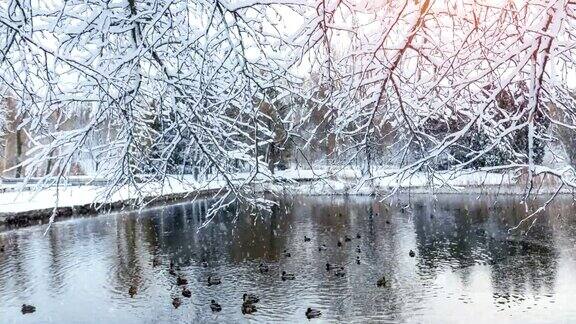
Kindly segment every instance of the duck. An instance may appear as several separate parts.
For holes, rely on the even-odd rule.
[[[322,245],[318,247],[318,251],[323,251],[327,249],[326,245],[324,244],[322,244]]]
[[[135,294],[136,296],[137,291],[137,287],[133,285],[133,286],[130,287],[128,291],[131,298],[133,298]]]
[[[215,300],[211,300],[210,309],[211,307],[212,312],[220,312],[222,309],[221,305],[216,302]]]
[[[152,260],[152,266],[155,267],[160,266],[162,264],[161,259],[157,256],[155,256]]]
[[[388,220],[385,221],[386,224],[390,224],[390,221]]]
[[[319,310],[313,309],[309,307],[306,312],[306,316],[308,319],[317,318],[321,316],[321,312]]]
[[[361,253],[361,249],[359,245],[357,245],[356,251],[357,253]]]
[[[23,314],[27,314],[32,313],[36,311],[36,307],[31,305],[23,304],[21,308],[22,315]]]
[[[184,278],[180,276],[178,276],[177,279],[177,285],[182,286],[182,285],[186,285],[188,283],[187,279]]]
[[[411,257],[415,257],[415,252],[412,250],[409,251],[409,256]]]
[[[175,269],[174,262],[171,260],[169,264],[169,274],[173,276],[176,276],[176,271]]]
[[[360,262],[360,258],[358,255],[356,258],[356,263],[358,264],[362,263]]]
[[[202,259],[201,264],[202,267],[208,267],[208,262],[204,259]]]
[[[242,305],[242,313],[245,314],[251,314],[257,311],[256,306],[252,303],[248,302],[244,302]]]
[[[180,306],[182,302],[181,302],[180,298],[176,297],[174,297],[172,303],[173,307],[176,309]]]
[[[221,284],[221,280],[220,277],[209,275],[207,281],[209,286],[213,285],[217,285]]]
[[[0,252],[4,252],[5,251],[5,247],[6,246],[2,245],[0,247]]]
[[[351,238],[347,235],[345,235],[344,241],[346,242],[350,242],[351,240]]]
[[[342,242],[339,240],[338,239],[337,245],[338,247],[342,247]]]
[[[336,266],[329,264],[331,263],[326,263],[326,270],[329,271],[337,267],[334,267]]]
[[[338,277],[344,277],[346,273],[345,274],[344,267],[340,267],[335,270],[334,275]]]
[[[283,252],[283,255],[286,257],[291,257],[291,253],[289,252],[285,249]]]
[[[246,302],[253,303],[257,303],[259,301],[259,297],[257,295],[250,293],[244,293],[243,296],[243,301]]]
[[[269,270],[269,266],[263,263],[260,263],[259,265],[259,269],[260,273],[267,273]]]
[[[286,271],[282,271],[282,273],[281,277],[283,281],[288,280],[293,280],[295,279],[295,275],[291,273],[287,273]]]
[[[191,295],[191,291],[188,288],[184,287],[183,287],[182,291],[182,295],[185,297],[190,298],[192,294]]]
[[[384,276],[381,277],[383,278],[378,279],[377,284],[378,287],[385,287],[386,285],[386,280]]]
[[[360,233],[357,233],[356,236],[357,239],[360,239],[361,237]]]
[[[304,241],[307,242],[311,241],[311,238],[306,236],[305,234],[304,239]]]

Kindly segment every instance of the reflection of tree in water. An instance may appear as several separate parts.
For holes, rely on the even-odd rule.
[[[527,235],[515,236],[508,234],[508,230],[526,216],[525,207],[516,201],[509,199],[497,204],[491,204],[486,200],[458,200],[441,200],[434,206],[418,203],[413,203],[415,229],[419,255],[419,272],[424,277],[434,278],[441,268],[450,267],[456,270],[464,283],[468,282],[470,273],[466,268],[475,265],[489,265],[495,297],[500,304],[502,299],[509,300],[526,293],[531,288],[534,294],[543,294],[552,291],[557,269],[557,256],[553,239],[553,230],[549,222],[541,221],[534,223]],[[550,214],[544,214],[540,217],[547,218]],[[521,232],[527,232],[525,227]]]
[[[48,239],[48,250],[47,252],[49,256],[49,269],[50,276],[49,280],[50,286],[50,293],[57,296],[64,288],[66,272],[60,270],[66,265],[67,261],[63,256],[63,251],[66,251],[66,245],[62,241],[62,236],[59,226],[55,226],[47,233]]]
[[[504,304],[521,301],[529,294],[538,297],[550,295],[553,291],[558,267],[558,253],[554,239],[555,233],[553,226],[553,215],[549,210],[538,216],[535,223],[526,223],[508,237],[490,240],[489,250],[497,251],[494,256],[491,275],[494,288],[495,300],[498,304]],[[518,224],[526,215],[525,206],[517,202],[511,202],[506,204],[501,214],[494,219],[501,226],[509,224]],[[540,202],[534,202],[529,210],[535,210]]]
[[[451,202],[445,205],[440,201],[434,205],[426,204],[420,200],[412,204],[414,224],[419,255],[419,271],[423,274],[434,277],[437,268],[442,267],[463,268],[474,265],[481,258],[484,251],[485,238],[482,234],[482,228],[477,225],[482,223],[486,217],[485,206],[477,206],[478,208],[471,209],[464,204]]]
[[[390,219],[389,210],[384,204],[367,197],[344,198],[340,197],[323,199],[304,197],[298,197],[293,211],[301,215],[298,219],[305,224],[298,224],[298,228],[309,228],[312,232],[305,233],[318,245],[312,245],[312,258],[306,266],[306,272],[321,269],[318,276],[312,277],[310,285],[322,287],[336,296],[330,303],[331,307],[330,312],[337,314],[337,318],[362,318],[367,314],[380,314],[382,319],[402,321],[406,312],[401,311],[406,308],[406,296],[416,296],[393,279],[401,276],[402,270],[395,252],[400,246],[399,238],[395,234],[394,226],[385,222]],[[344,285],[326,279],[326,275],[330,279],[331,275],[324,270],[325,262],[345,266],[347,274]],[[389,279],[389,285],[384,288],[376,288],[376,282],[383,274]],[[317,247],[321,244],[326,244],[328,250],[317,254]],[[355,264],[356,256],[361,256],[361,265]],[[344,245],[339,249],[336,244],[340,238]],[[349,243],[342,239],[347,235],[353,239]],[[358,244],[361,248],[361,253],[355,252]],[[356,238],[357,233],[361,234],[361,239]]]
[[[29,284],[33,276],[27,264],[27,256],[25,251],[29,249],[31,242],[36,236],[29,233],[24,232],[17,235],[10,235],[8,239],[2,241],[2,243],[5,247],[5,250],[0,257],[0,261],[3,262],[1,270],[5,273],[14,274],[9,276],[0,276],[0,290],[4,295],[4,291],[9,291],[13,289],[15,294],[20,298],[25,297],[32,292],[26,290],[30,289]]]
[[[117,291],[128,293],[129,287],[133,286],[137,287],[138,291],[142,290],[141,284],[143,280],[143,263],[148,261],[142,259],[147,256],[141,245],[142,241],[140,235],[139,224],[136,217],[129,215],[125,217],[119,217],[116,225],[115,250],[116,248],[115,258],[113,258],[114,278],[112,283]]]
[[[143,214],[149,223],[148,228],[152,228],[157,232],[158,254],[169,255],[176,265],[186,266],[193,265],[199,265],[203,260],[213,264],[230,262],[235,263],[255,259],[277,259],[281,251],[274,246],[282,247],[282,235],[276,234],[285,232],[290,220],[285,217],[278,217],[278,213],[282,213],[283,205],[275,206],[271,214],[255,215],[239,214],[237,209],[232,206],[216,215],[208,226],[199,229],[211,202],[202,200],[194,203],[171,206],[162,209],[162,217],[153,217],[154,215]]]

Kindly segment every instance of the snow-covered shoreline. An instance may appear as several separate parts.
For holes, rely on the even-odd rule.
[[[382,195],[398,193],[423,194],[526,194],[526,185],[517,178],[507,173],[493,173],[482,171],[437,173],[433,175],[422,173],[416,173],[406,177],[399,177],[392,168],[373,173],[372,178],[366,179],[357,170],[345,169],[290,170],[278,171],[276,177],[282,181],[272,183],[263,181],[255,186],[258,191],[288,192],[294,194],[321,195]],[[216,195],[225,183],[217,180],[201,183],[184,178],[179,180],[173,179],[166,180],[164,186],[154,183],[144,185],[137,190],[131,189],[120,189],[111,194],[103,186],[89,185],[78,185],[49,188],[36,191],[30,190],[18,190],[0,193],[0,223],[26,224],[30,221],[49,218],[57,207],[56,216],[66,216],[92,214],[107,211],[115,211],[133,207],[136,200],[149,202],[149,205],[166,204]],[[545,183],[532,190],[532,194],[551,194],[557,192],[558,186],[552,183]],[[560,193],[572,193],[572,189],[566,188]]]

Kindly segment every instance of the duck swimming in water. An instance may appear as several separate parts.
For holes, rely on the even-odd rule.
[[[305,234],[304,239],[304,241],[307,242],[311,241],[311,238],[306,236]]]
[[[380,278],[377,282],[377,287],[385,287],[386,285],[386,280],[384,276],[381,277],[383,278]]]
[[[412,250],[409,251],[409,256],[411,257],[415,257],[415,252]]]
[[[346,273],[345,272],[344,267],[340,267],[335,270],[334,275],[338,277],[344,277]]]
[[[257,295],[250,293],[244,293],[243,296],[243,301],[246,302],[253,303],[257,303],[259,301],[259,297]]]
[[[177,279],[177,285],[182,286],[182,285],[186,285],[188,283],[187,279],[184,278],[180,276],[178,276]]]
[[[169,264],[169,274],[173,276],[176,276],[176,272],[174,266],[174,262],[171,260]]]
[[[27,314],[32,313],[36,311],[36,307],[31,305],[23,304],[21,308],[22,315],[23,314]]]
[[[283,281],[288,280],[293,280],[295,279],[295,275],[291,273],[287,273],[286,271],[283,271],[281,277]]]
[[[183,286],[182,294],[184,297],[189,298],[191,297],[191,292],[188,288],[184,287]]]
[[[313,309],[309,307],[306,312],[306,316],[308,319],[317,318],[321,316],[321,312],[319,310]]]
[[[256,307],[253,303],[245,302],[242,305],[242,313],[245,314],[251,314],[257,311]]]
[[[267,273],[269,270],[269,266],[263,263],[260,263],[259,265],[259,269],[260,273]]]
[[[158,257],[154,257],[152,261],[152,266],[155,267],[159,266],[161,265],[161,261]]]
[[[175,309],[176,309],[181,305],[181,301],[180,298],[176,297],[174,298],[173,299],[172,304]]]
[[[137,287],[135,286],[131,286],[129,289],[129,294],[131,298],[135,297],[133,296],[136,295],[137,291]]]
[[[221,280],[220,277],[216,276],[209,275],[207,281],[209,286],[213,285],[217,285],[221,284]]]
[[[221,305],[216,302],[215,300],[211,300],[210,309],[211,307],[212,312],[220,312],[222,309]]]

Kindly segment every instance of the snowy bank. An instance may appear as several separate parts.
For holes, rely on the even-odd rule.
[[[286,170],[276,172],[277,182],[265,182],[261,179],[261,183],[255,186],[258,191],[285,191],[296,194],[321,195],[384,195],[394,193],[432,193],[436,194],[455,193],[526,194],[526,186],[521,177],[516,177],[509,173],[493,173],[481,171],[436,173],[432,174],[418,173],[407,175],[398,175],[395,169],[384,169],[374,172],[370,178],[364,177],[358,170],[350,168],[326,168],[313,170]],[[202,198],[216,195],[225,184],[221,179],[203,183],[184,178],[166,180],[163,187],[158,183],[148,183],[137,188],[122,188],[111,194],[102,185],[79,185],[77,178],[74,185],[36,190],[26,188],[16,191],[5,191],[0,193],[0,223],[26,224],[31,221],[50,217],[56,207],[56,216],[66,216],[90,214],[133,207],[138,202],[146,202],[150,205]],[[557,191],[558,185],[550,180],[542,181],[532,194],[549,194]],[[244,177],[240,175],[236,181],[243,181]],[[566,189],[564,193],[573,192]]]

